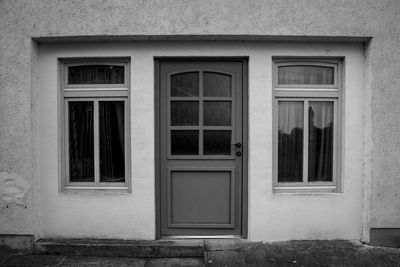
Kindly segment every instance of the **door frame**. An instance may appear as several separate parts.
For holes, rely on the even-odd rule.
[[[155,98],[154,102],[155,110],[155,206],[156,239],[161,239],[161,172],[160,167],[161,163],[160,142],[161,135],[160,106],[161,101],[160,92],[161,88],[160,79],[160,68],[161,62],[166,61],[237,61],[242,62],[242,123],[243,126],[242,131],[243,142],[242,143],[242,207],[241,222],[242,220],[241,238],[247,239],[248,235],[248,60],[249,60],[248,56],[218,57],[166,57],[154,57],[154,73],[155,77],[154,92]]]

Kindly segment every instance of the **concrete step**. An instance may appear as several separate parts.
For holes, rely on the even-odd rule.
[[[56,255],[75,256],[115,257],[140,258],[204,258],[205,246],[203,240],[160,240],[148,241],[126,240],[111,240],[107,239],[103,240],[99,239],[40,239],[34,243],[34,252],[40,254]]]
[[[201,258],[136,258],[114,257],[97,257],[75,256],[51,255],[15,255],[6,261],[2,266],[72,266],[70,267],[83,266],[106,266],[110,267],[114,266],[151,267],[171,267],[175,266],[198,267],[205,267],[204,260]]]

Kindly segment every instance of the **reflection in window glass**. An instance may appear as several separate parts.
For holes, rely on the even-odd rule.
[[[205,101],[203,104],[204,121],[204,125],[207,126],[230,126],[231,124],[231,102],[229,101]]]
[[[100,182],[125,182],[125,156],[124,117],[124,101],[99,101],[99,122],[100,132],[99,136],[100,140]]]
[[[94,139],[93,108],[93,102],[89,101],[68,101],[69,135],[69,176],[71,182],[94,182]]]
[[[171,125],[174,126],[198,126],[199,124],[199,105],[198,101],[171,101]]]
[[[303,102],[285,101],[279,101],[278,104],[278,182],[301,182],[303,174],[303,128],[304,130],[303,121]]]
[[[229,130],[205,130],[204,133],[204,154],[207,155],[230,155],[231,153],[231,131]]]
[[[188,73],[185,73],[172,75],[171,78],[171,96],[174,97],[188,97],[199,96],[199,74],[196,72],[192,72]]]
[[[319,85],[317,84],[324,85],[334,85],[334,67],[311,66],[305,65],[306,66],[296,65],[292,65],[290,66],[282,66],[278,67],[278,84],[300,84]]]
[[[209,97],[230,97],[231,95],[231,76],[224,74],[215,73],[209,72],[204,72],[203,75],[203,92],[204,96]]]
[[[309,139],[308,162],[308,181],[332,181],[333,173],[332,175],[333,167],[333,102],[311,102],[310,100],[308,113],[309,119]]]
[[[199,153],[199,132],[196,130],[172,130],[171,133],[171,154],[174,155],[198,155]]]
[[[124,66],[112,65],[81,65],[79,66],[72,66],[68,67],[68,84],[124,84]]]

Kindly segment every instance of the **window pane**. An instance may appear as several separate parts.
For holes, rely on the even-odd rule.
[[[313,84],[330,85],[334,84],[334,67],[310,66],[305,66],[298,65],[294,66],[282,66],[278,67],[278,84]]]
[[[171,125],[174,126],[198,126],[199,124],[199,105],[198,101],[171,101]]]
[[[278,105],[278,182],[302,182],[303,162],[303,102],[284,101],[280,101]]]
[[[197,130],[172,130],[171,133],[171,154],[174,155],[198,155],[199,151],[199,134]]]
[[[125,163],[124,120],[124,101],[99,101],[99,126],[100,134],[99,132],[100,154],[100,182],[125,182]]]
[[[81,65],[79,66],[72,66],[68,67],[68,84],[124,84],[124,66],[112,65]]]
[[[203,118],[205,127],[206,126],[230,126],[231,124],[231,102],[229,101],[205,101],[203,104],[203,108],[204,118]]]
[[[196,72],[193,72],[189,73],[185,73],[173,75],[171,77],[171,96],[174,97],[186,97],[199,96],[199,74]]]
[[[308,172],[308,181],[332,181],[333,175],[332,173],[333,169],[333,102],[309,102],[309,108],[308,112],[309,120],[309,137]]]
[[[229,130],[208,130],[204,131],[204,154],[207,155],[230,155],[231,153],[231,131]]]
[[[204,96],[209,97],[230,97],[231,95],[231,76],[228,75],[209,72],[204,72],[203,75],[203,87],[204,93],[203,91]]]
[[[69,175],[70,182],[94,182],[94,139],[93,108],[93,102],[89,101],[68,101],[69,133]]]

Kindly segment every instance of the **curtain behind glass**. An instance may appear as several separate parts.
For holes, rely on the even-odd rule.
[[[80,65],[78,66],[72,66],[68,67],[68,83],[71,84],[124,84],[124,66],[112,65]]]
[[[322,85],[334,84],[334,67],[310,66],[292,65],[294,66],[280,66],[278,69],[278,84],[324,84]]]
[[[100,132],[99,136],[100,140],[100,182],[125,182],[125,167],[124,134],[124,101],[99,101],[99,122]]]
[[[278,106],[278,182],[302,182],[303,166],[303,102],[285,101],[279,101]]]
[[[309,140],[308,163],[308,181],[332,181],[333,173],[332,175],[333,167],[333,102],[313,102],[309,101]]]
[[[69,116],[69,176],[71,182],[94,182],[94,139],[93,108],[93,102],[89,101],[70,101],[68,106]]]

